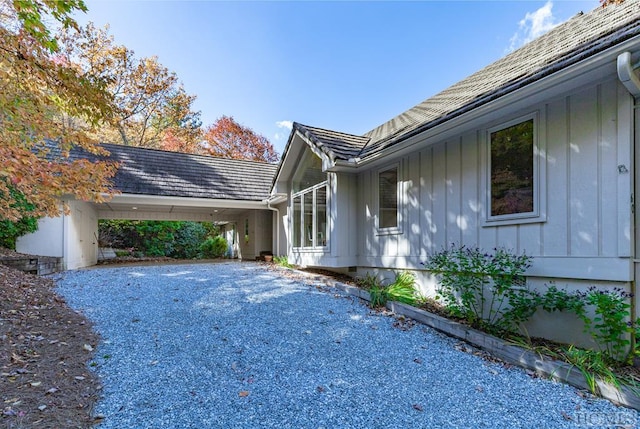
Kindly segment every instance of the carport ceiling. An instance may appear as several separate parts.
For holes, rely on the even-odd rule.
[[[173,205],[152,205],[109,202],[97,205],[98,211],[127,212],[165,213],[188,213],[209,214],[213,214],[217,217],[223,216],[230,217],[236,216],[246,211],[246,209],[214,207],[200,207]]]

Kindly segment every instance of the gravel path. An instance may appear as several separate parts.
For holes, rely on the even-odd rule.
[[[103,397],[94,412],[106,416],[99,428],[513,428],[556,428],[605,426],[604,421],[615,421],[634,427],[638,414],[603,400],[584,398],[576,389],[562,384],[532,378],[520,369],[507,367],[458,350],[457,341],[422,326],[399,323],[396,319],[370,311],[362,302],[321,284],[291,279],[252,263],[205,264],[107,268],[66,272],[57,278],[58,290],[72,306],[92,319],[102,338],[92,363],[103,383]]]

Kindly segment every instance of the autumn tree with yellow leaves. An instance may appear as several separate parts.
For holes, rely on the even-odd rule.
[[[178,139],[187,150],[195,148],[200,138],[200,112],[194,111],[192,106],[197,96],[187,94],[175,73],[170,71],[158,61],[157,57],[137,58],[132,50],[122,45],[116,44],[113,37],[109,33],[109,27],[99,28],[90,23],[78,31],[68,28],[61,30],[58,36],[60,42],[63,61],[70,64],[75,64],[84,72],[98,77],[106,83],[106,89],[112,97],[115,106],[112,121],[97,131],[95,136],[101,141],[133,146],[161,148],[165,139]]]
[[[69,152],[76,145],[91,153],[101,153],[101,149],[91,136],[96,134],[98,129],[111,121],[116,107],[103,77],[65,61],[61,56],[60,46],[46,22],[55,22],[68,31],[78,31],[78,25],[71,15],[77,11],[87,11],[83,0],[0,0],[0,219],[15,221],[24,217],[26,213],[34,217],[60,215],[62,197],[69,196],[88,201],[102,201],[112,190],[110,179],[115,173],[115,166],[107,162],[96,162],[69,159]],[[73,118],[76,126],[69,126],[69,118]]]

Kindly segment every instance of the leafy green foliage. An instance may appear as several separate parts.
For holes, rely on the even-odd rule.
[[[383,307],[386,305],[387,297],[384,292],[384,288],[380,279],[376,276],[370,273],[366,273],[365,277],[360,277],[356,279],[356,283],[361,287],[369,292],[370,298],[369,305],[373,308]]]
[[[371,308],[384,307],[389,300],[401,302],[412,305],[416,303],[417,299],[417,292],[415,286],[415,276],[411,273],[407,271],[396,272],[396,274],[394,282],[385,287],[377,276],[368,273],[364,276],[356,280],[359,286],[367,290],[370,295],[370,303]]]
[[[224,237],[220,236],[214,237],[209,237],[201,244],[200,249],[202,256],[206,258],[220,258],[226,254],[228,245],[227,241]]]
[[[603,354],[597,351],[580,349],[570,345],[562,354],[562,358],[567,362],[580,371],[583,375],[591,393],[598,394],[598,387],[596,381],[596,376],[607,382],[619,388],[620,382]]]
[[[34,209],[33,205],[26,201],[23,195],[12,187],[9,187],[9,191],[14,202],[12,207],[24,215],[17,220],[13,221],[6,219],[0,221],[0,247],[15,250],[16,243],[16,239],[24,234],[36,231],[38,227],[38,218],[27,215]],[[0,198],[3,196],[0,192]]]
[[[485,326],[491,329],[514,329],[515,325],[531,316],[537,307],[538,299],[536,293],[528,290],[522,283],[523,274],[530,265],[531,258],[525,255],[516,255],[503,248],[494,248],[495,254],[487,253],[476,247],[457,246],[454,245],[435,254],[423,265],[439,277],[440,284],[437,290],[446,307],[454,315],[465,319],[471,326],[478,327]]]
[[[176,258],[187,259],[191,259],[199,257],[201,244],[210,233],[202,223],[196,222],[181,222],[179,226],[174,233],[174,239],[172,251],[169,256]]]
[[[273,260],[277,265],[287,268],[293,268],[293,264],[289,263],[288,260],[287,256],[275,256],[274,255]]]
[[[631,308],[629,301],[630,295],[622,290],[604,291],[591,287],[587,292],[578,292],[575,296],[581,299],[582,305],[576,306],[574,311],[584,322],[585,330],[599,345],[602,351],[609,360],[624,360],[627,354],[627,350],[630,344],[629,336],[633,330],[630,320]],[[594,312],[593,320],[587,313],[587,306],[591,307]]]
[[[396,301],[412,305],[416,303],[417,299],[417,292],[415,286],[415,277],[413,273],[406,271],[396,272],[395,281],[385,289],[385,294],[388,300]]]
[[[166,256],[175,258],[188,259],[200,257],[200,245],[209,237],[215,236],[218,232],[218,228],[210,222],[163,221],[100,220],[99,225],[99,240],[101,246],[132,249],[149,256]]]

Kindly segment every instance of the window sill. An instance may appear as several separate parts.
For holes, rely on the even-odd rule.
[[[529,215],[513,216],[508,216],[496,218],[489,219],[482,222],[482,227],[491,227],[504,226],[525,224],[542,223],[546,223],[546,216],[542,215],[534,214],[527,214]]]
[[[403,232],[402,228],[398,227],[393,227],[391,228],[378,228],[376,232],[377,237],[378,236],[395,235],[401,235]]]
[[[330,252],[328,247],[297,247],[299,248],[294,248],[293,247],[292,252],[297,253],[314,253],[319,254],[326,253]]]

